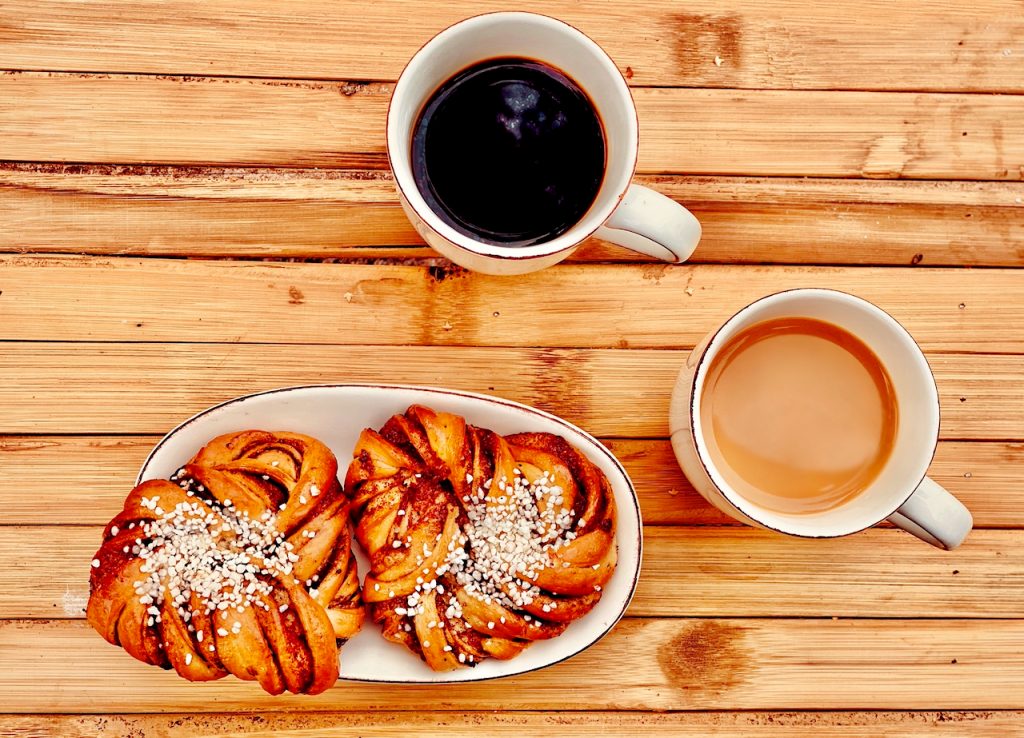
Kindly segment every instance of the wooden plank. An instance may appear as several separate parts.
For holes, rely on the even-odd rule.
[[[1017,531],[974,531],[962,547],[951,553],[935,549],[898,530],[870,530],[845,539],[817,540],[795,539],[750,528],[645,528],[645,556],[640,585],[630,609],[630,615],[782,617],[822,616],[847,617],[1021,617],[1024,613],[1024,581],[1018,564],[1024,545],[1024,533]]]
[[[19,102],[0,109],[0,138],[4,143],[2,159],[26,161],[267,165],[336,167],[369,164],[384,167],[386,105],[391,88],[389,83],[291,82],[263,79],[68,74],[23,72],[0,75],[0,98]],[[1024,179],[1024,125],[1018,97],[922,93],[783,91],[737,91],[708,89],[642,88],[634,92],[642,129],[638,170],[645,173],[750,174],[789,176],[862,176],[884,178],[1015,180]]]
[[[1020,109],[1020,101],[1012,97],[888,93],[691,90],[659,89],[637,90],[636,97],[642,142],[638,168],[645,172],[685,172],[697,174],[757,174],[783,176],[857,176],[885,178],[1024,180],[1024,119],[1009,111]]]
[[[1019,575],[1019,562],[1024,555],[1024,531],[974,530],[963,546],[950,553],[935,549],[898,530],[870,530],[845,539],[821,540],[794,539],[746,527],[715,527],[697,528],[648,526],[645,530],[645,561],[638,590],[628,612],[633,616],[688,617],[894,617],[1024,618],[1024,578]],[[82,618],[88,597],[88,566],[101,540],[102,528],[91,526],[0,526],[0,559],[9,564],[0,569],[0,619],[39,618]]]
[[[125,496],[133,484],[137,470],[159,437],[153,436],[0,436],[0,524],[104,524],[118,512]],[[971,510],[976,528],[1024,528],[1024,443],[942,441],[930,471],[933,478],[959,497]],[[722,525],[736,523],[702,500],[685,479],[666,440],[630,439],[604,439],[625,466],[638,492],[645,522],[654,525]],[[45,505],[34,496],[24,494],[25,489],[45,490]]]
[[[1019,41],[1024,32],[1018,6],[1009,0],[983,0],[967,8],[953,1],[910,0],[896,5],[876,0],[858,3],[855,19],[845,7],[788,0],[754,4],[731,0],[712,0],[692,9],[669,0],[647,0],[641,13],[609,0],[576,3],[569,0],[523,0],[515,8],[551,14],[577,26],[605,47],[634,84],[713,87],[905,89],[1024,91]],[[281,6],[268,0],[240,0],[212,5],[181,0],[173,2],[122,1],[114,14],[107,7],[66,1],[20,1],[5,3],[0,16],[0,67],[12,68],[367,79],[395,79],[409,56],[434,33],[465,16],[509,8],[499,0],[440,0],[431,3],[429,12],[411,12],[408,3],[376,3],[349,11],[323,0]]]
[[[836,738],[961,738],[968,733],[975,738],[1013,738],[1024,733],[1024,713],[1011,711],[875,712],[756,712],[644,713],[614,712],[571,713],[528,713],[484,712],[477,713],[341,712],[329,713],[297,711],[293,713],[258,715],[215,714],[119,715],[0,715],[0,732],[27,738],[59,735],[63,738],[106,738],[116,735],[162,738],[185,735],[201,738],[328,738],[346,734],[381,738],[413,734],[421,738],[449,738],[460,735],[483,735],[501,738],[555,734],[569,738],[608,734],[618,736],[663,736],[674,738],[769,738],[783,732],[793,738],[816,738],[824,732]]]
[[[76,167],[29,164],[1,164],[0,177],[0,250],[23,250],[155,254],[292,256],[375,255],[395,256],[394,245],[415,246],[401,254],[431,255],[401,210],[390,174],[380,171],[261,169],[255,170],[166,167]],[[365,246],[384,247],[371,254]]]
[[[207,344],[7,343],[0,352],[0,433],[143,433],[163,433],[194,413],[232,397],[276,387],[304,384],[354,382],[419,384],[483,392],[529,404],[554,413],[601,437],[667,437],[667,414],[672,385],[686,357],[686,351],[567,350],[434,347]],[[1021,356],[931,354],[929,359],[937,380],[943,412],[942,438],[972,440],[1024,440],[1024,416],[1010,399],[1024,396]]]
[[[256,685],[232,679],[191,685],[173,674],[141,664],[103,641],[82,621],[0,621],[0,648],[6,667],[0,671],[0,688],[7,712],[193,712],[251,710],[447,710],[592,709],[596,710],[789,709],[944,709],[1022,709],[1024,694],[1012,687],[1024,680],[1024,620],[820,620],[786,619],[645,620],[627,619],[595,647],[555,667],[507,679],[462,685],[419,685],[393,689],[370,683],[343,682],[320,698],[282,696],[270,701]]]
[[[1024,271],[1014,270],[770,267],[711,265],[565,265],[516,278],[492,277],[442,267],[171,260],[57,256],[0,256],[0,338],[11,340],[73,340],[397,344],[468,346],[674,348],[691,346],[738,309],[767,294],[796,287],[827,287],[859,295],[893,313],[928,351],[1024,352],[1024,334],[1007,328],[1024,323]]]
[[[929,472],[931,477],[962,500],[973,513],[975,528],[1002,527],[1024,527],[1024,443],[941,441]],[[736,522],[707,503],[695,492],[679,468],[669,442],[660,440],[614,439],[606,442],[626,468],[638,492],[645,523],[653,525],[722,525]],[[30,513],[13,522],[63,522],[64,512],[54,520],[50,512]],[[112,513],[98,523],[104,523],[118,510],[127,488],[124,484],[109,494],[114,498],[106,509]],[[125,479],[129,487],[145,454],[139,453],[138,459],[126,464]],[[0,508],[13,515],[19,505],[0,502]],[[4,473],[0,470],[0,497],[1,501]],[[2,439],[0,440],[0,459],[4,459]],[[86,475],[79,470],[74,478]]]
[[[391,85],[214,78],[150,77],[44,73],[9,73],[0,75],[0,99],[17,100],[19,104],[0,107],[0,140],[4,140],[3,159],[21,160],[164,163],[238,163],[287,165],[348,166],[370,163],[383,166],[386,107]]]
[[[390,172],[375,170],[249,169],[0,163],[0,250],[113,254],[342,258],[432,256],[400,210]],[[694,261],[727,263],[884,264],[1024,266],[1024,183],[646,176],[639,179],[688,206],[702,221],[703,237]],[[574,255],[575,260],[642,260],[647,258],[594,240]]]

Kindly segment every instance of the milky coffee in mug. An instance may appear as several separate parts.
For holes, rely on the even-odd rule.
[[[862,492],[876,478],[890,456],[898,424],[898,405],[887,370],[868,346],[843,328],[825,321],[797,316],[774,318],[753,324],[732,337],[711,362],[701,396],[701,415],[710,456],[730,485],[742,496],[772,510],[793,514],[820,512],[841,505]]]
[[[971,514],[961,502],[926,475],[939,439],[940,405],[935,381],[925,356],[905,328],[883,310],[858,297],[826,289],[795,289],[764,297],[737,311],[698,343],[678,375],[670,407],[670,429],[675,456],[697,492],[725,514],[748,524],[796,536],[817,538],[849,535],[886,520],[935,546],[950,549],[960,545],[972,527]]]

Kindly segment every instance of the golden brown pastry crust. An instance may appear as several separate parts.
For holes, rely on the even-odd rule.
[[[418,653],[434,671],[471,666],[489,657],[505,659],[514,657],[533,641],[554,637],[596,605],[616,563],[614,496],[606,476],[580,452],[562,438],[548,433],[525,433],[502,437],[486,429],[469,426],[461,417],[413,405],[405,414],[392,417],[379,431],[365,430],[360,437],[344,485],[351,500],[357,538],[370,558],[370,568],[362,592],[374,620],[382,624],[385,637]],[[514,555],[527,562],[497,587],[498,593],[486,596],[470,579],[482,560],[502,557],[497,535],[493,546],[466,541],[468,530],[478,537],[501,525],[515,527],[515,513],[502,513],[514,493],[538,509],[518,508],[550,523],[559,507],[569,511],[557,520],[569,522],[559,545]],[[524,498],[525,483],[512,490],[517,477],[534,483]],[[472,562],[453,561],[463,549]],[[532,544],[556,538],[538,534]],[[525,549],[523,540],[507,547]],[[491,573],[500,567],[490,560]]]
[[[110,644],[119,645],[140,661],[172,669],[192,681],[219,679],[229,672],[242,679],[255,680],[272,695],[287,691],[316,694],[335,683],[339,668],[337,640],[349,639],[362,625],[363,609],[348,527],[348,502],[337,481],[337,459],[321,442],[300,434],[247,431],[214,438],[171,480],[151,480],[131,491],[120,514],[107,526],[91,572],[87,620]],[[209,597],[182,589],[182,572],[199,551],[213,564],[193,573],[196,589],[212,589]],[[243,571],[242,587],[226,581],[252,562],[254,571]],[[172,555],[178,548],[191,554]]]

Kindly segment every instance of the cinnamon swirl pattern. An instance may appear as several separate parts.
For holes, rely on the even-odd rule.
[[[556,637],[597,604],[616,564],[616,511],[611,485],[600,470],[562,437],[546,433],[524,433],[503,437],[489,430],[468,425],[462,417],[412,405],[404,414],[394,416],[378,431],[367,429],[360,435],[345,481],[357,538],[369,557],[370,569],[362,590],[372,618],[382,625],[384,636],[413,650],[436,672],[475,665],[488,658],[511,659],[534,641]]]
[[[190,681],[216,680],[230,673],[244,680],[256,680],[268,692],[320,693],[332,685],[339,675],[338,644],[358,632],[364,615],[348,526],[348,501],[338,484],[336,457],[320,441],[298,434],[248,431],[215,438],[170,480],[149,480],[130,492],[123,509],[105,529],[103,542],[92,563],[87,620],[105,639],[141,661],[175,671]]]

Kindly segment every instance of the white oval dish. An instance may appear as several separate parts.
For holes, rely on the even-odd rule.
[[[318,438],[336,454],[339,464],[339,475],[343,478],[359,433],[366,427],[376,428],[414,403],[464,416],[470,423],[504,435],[520,432],[548,432],[560,435],[587,455],[607,476],[613,489],[617,508],[618,564],[597,607],[556,638],[538,642],[510,661],[488,660],[476,667],[441,673],[431,671],[419,658],[401,646],[385,641],[372,621],[341,649],[341,678],[373,682],[428,683],[477,681],[534,671],[572,657],[600,640],[622,617],[636,589],[642,554],[642,523],[637,497],[627,473],[609,450],[589,434],[556,416],[507,400],[452,390],[395,385],[363,385],[347,384],[285,388],[240,397],[209,408],[176,427],[158,443],[141,468],[137,482],[170,477],[206,443],[220,434],[249,429],[298,432]],[[368,570],[367,560],[354,542],[361,580]]]

